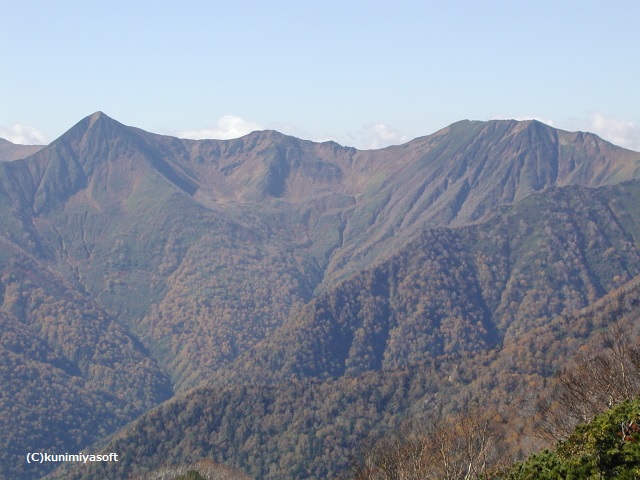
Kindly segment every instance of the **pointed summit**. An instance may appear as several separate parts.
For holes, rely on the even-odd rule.
[[[98,111],[81,120],[49,145],[52,156],[71,156],[73,162],[78,162],[79,166],[89,175],[96,163],[107,163],[137,148],[132,129],[113,119],[102,112]]]
[[[120,128],[125,127],[129,128],[120,122],[109,116],[101,111],[97,111],[92,114],[86,117],[77,124],[86,123],[88,128],[92,128],[107,125],[109,125],[113,127],[116,126]]]
[[[107,166],[115,164],[119,159],[135,157],[140,150],[132,130],[99,111],[81,120],[49,145],[38,153],[33,174],[37,181],[38,187],[34,197],[34,211],[38,213],[48,211],[63,203],[75,193],[88,186],[94,174],[100,175]]]
[[[112,121],[114,120],[101,111],[96,111],[96,112],[87,117],[86,117],[89,121],[89,126],[91,126],[100,121]]]
[[[102,117],[111,118],[103,112],[99,110],[97,111],[87,117],[93,120],[98,119]]]
[[[118,129],[125,127],[124,125],[100,111],[97,111],[79,122],[76,126],[71,128],[70,131],[77,127],[84,129],[86,133],[91,130],[97,130],[102,133],[114,133]]]
[[[51,147],[57,147],[64,145],[73,149],[81,148],[82,144],[90,143],[95,140],[104,140],[108,139],[112,140],[122,135],[129,128],[100,111],[97,111],[81,120],[64,133],[50,144]]]

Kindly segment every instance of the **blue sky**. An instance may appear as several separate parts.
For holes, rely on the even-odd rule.
[[[0,0],[0,39],[2,46],[0,137],[22,143],[50,142],[85,116],[99,110],[124,123],[154,132],[196,138],[228,138],[266,127],[313,140],[331,139],[361,148],[375,148],[428,134],[460,119],[537,118],[563,129],[593,131],[618,144],[640,150],[640,56],[638,28],[639,1],[416,1],[237,1],[129,2]]]

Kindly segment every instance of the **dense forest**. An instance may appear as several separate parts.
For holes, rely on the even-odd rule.
[[[459,418],[470,418],[502,441],[499,451],[500,469],[567,436],[579,423],[590,420],[610,406],[610,395],[616,395],[615,402],[623,402],[640,393],[639,346],[629,340],[638,337],[637,310],[640,300],[640,280],[636,278],[598,301],[595,305],[566,316],[560,316],[520,337],[515,337],[506,345],[462,355],[452,355],[398,369],[378,370],[326,379],[293,376],[273,385],[238,384],[201,387],[178,396],[134,423],[109,443],[106,450],[128,451],[128,458],[121,463],[89,471],[101,478],[122,478],[132,472],[145,471],[163,463],[171,464],[208,458],[241,468],[253,478],[335,478],[354,470],[367,451],[392,451],[387,442],[420,433],[422,440],[432,439],[433,421],[459,423]],[[585,386],[586,398],[572,397],[562,386],[585,385],[571,380],[577,375],[594,381],[594,386]],[[627,385],[619,380],[615,360],[621,349],[625,352],[623,363],[628,372]],[[88,473],[83,470],[72,474],[65,470],[60,478],[84,478]],[[583,416],[588,401],[592,405],[588,417],[576,416],[575,404]],[[572,334],[567,334],[567,324],[573,325]],[[603,375],[595,376],[595,364]]]
[[[529,434],[555,441],[554,445],[518,462],[507,432],[511,427],[496,410],[475,408],[444,415],[439,411],[433,412],[424,419],[412,419],[395,431],[372,443],[363,445],[351,469],[350,478],[361,480],[411,478],[440,479],[541,479],[636,478],[640,472],[640,449],[637,443],[640,437],[640,344],[637,339],[637,327],[634,323],[615,323],[608,332],[599,335],[588,349],[576,355],[552,382],[549,392],[534,409],[534,419],[528,427]]]
[[[633,327],[640,274],[640,154],[610,144],[591,134],[563,132],[534,121],[460,122],[400,146],[362,152],[330,142],[313,143],[270,131],[256,132],[236,140],[182,140],[127,127],[99,112],[84,119],[50,145],[27,148],[0,143],[0,376],[2,380],[0,477],[123,478],[129,475],[206,475],[195,467],[207,459],[255,478],[326,478],[349,474],[361,450],[414,425],[427,425],[435,413],[443,420],[490,410],[492,426],[506,427],[509,456],[516,462],[548,444],[549,438],[527,434],[537,427],[534,412],[553,407],[555,377],[599,340],[601,330]],[[25,450],[57,451],[101,450],[128,452],[117,465],[44,467],[24,463]]]

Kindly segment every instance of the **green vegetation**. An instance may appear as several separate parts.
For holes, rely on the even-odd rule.
[[[640,399],[627,401],[598,416],[588,423],[579,425],[571,435],[553,450],[533,455],[525,461],[514,466],[505,478],[516,480],[537,479],[541,480],[562,478],[571,479],[590,479],[594,478],[619,479],[634,479],[640,477],[640,426]]]

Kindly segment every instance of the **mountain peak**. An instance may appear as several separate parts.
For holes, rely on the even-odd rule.
[[[109,125],[112,127],[117,126],[122,126],[122,124],[116,120],[110,117],[101,111],[97,111],[86,118],[82,121],[87,122],[87,127],[89,129],[95,126],[102,125],[106,126]]]
[[[88,134],[92,136],[97,135],[103,138],[113,137],[114,134],[122,129],[124,125],[108,116],[101,111],[97,111],[81,120],[72,127],[54,142],[54,144],[60,141],[76,144],[79,142],[85,142]]]
[[[264,129],[266,130],[256,130],[244,136],[248,139],[257,139],[260,141],[268,141],[281,140],[290,136],[274,130]]]
[[[97,111],[87,117],[88,120],[91,125],[101,120],[114,120],[101,111]]]

